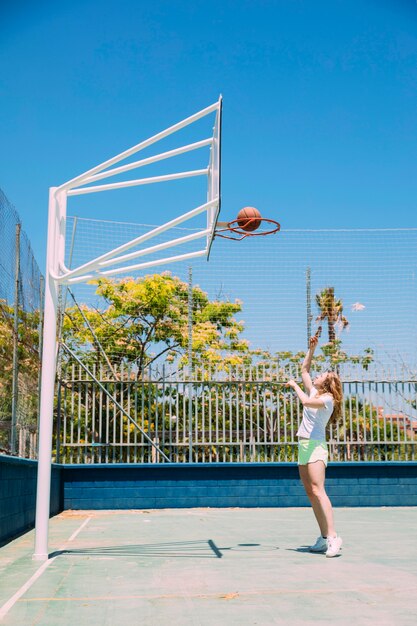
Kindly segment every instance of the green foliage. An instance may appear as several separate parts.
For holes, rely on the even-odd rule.
[[[312,363],[313,369],[319,369],[325,365],[337,370],[341,364],[349,364],[360,365],[363,369],[367,370],[373,361],[373,350],[368,347],[364,349],[362,354],[350,355],[342,348],[342,340],[336,336],[336,326],[343,330],[349,326],[349,322],[343,314],[343,301],[335,297],[334,287],[327,287],[320,292],[315,297],[319,313],[316,320],[319,324],[327,321],[328,331],[328,342],[321,345],[321,354],[315,354]],[[275,356],[282,365],[295,364],[300,365],[305,357],[306,352],[299,352],[295,354],[288,351],[284,351],[276,354]]]
[[[188,334],[188,284],[169,273],[149,275],[136,279],[127,278],[122,280],[100,279],[94,282],[97,286],[97,294],[103,297],[107,306],[104,310],[98,310],[84,305],[80,307],[96,337],[94,338],[77,306],[68,310],[63,323],[63,339],[73,350],[91,362],[97,362],[102,359],[99,347],[99,342],[111,359],[135,366],[140,379],[146,367],[164,355],[167,361],[178,360],[180,366],[187,363]],[[239,336],[245,326],[234,318],[241,310],[241,303],[217,300],[211,301],[203,290],[196,286],[192,290],[192,345],[195,364],[234,363],[243,363],[249,351],[248,343]]]
[[[17,346],[19,395],[18,397],[20,413],[24,413],[21,418],[26,425],[34,426],[37,422],[38,392],[38,376],[40,364],[39,359],[39,311],[29,312],[19,309],[18,314],[18,342]],[[4,449],[8,448],[9,431],[12,409],[13,365],[14,333],[14,307],[8,305],[4,300],[0,300],[0,422],[6,423],[6,430],[0,433],[0,446]]]
[[[354,364],[359,364],[364,370],[368,370],[369,365],[373,362],[373,357],[374,351],[370,348],[365,348],[362,354],[354,355],[350,355],[340,348],[342,343],[340,339],[335,339],[332,343],[328,343],[321,346],[322,353],[324,360],[328,361],[331,367],[336,367],[341,364],[345,364],[349,363]],[[321,357],[316,358],[316,362],[319,363],[318,359]]]
[[[336,340],[336,325],[340,326],[342,330],[349,326],[349,322],[343,314],[343,304],[341,299],[336,299],[334,291],[334,287],[327,287],[317,294],[316,295],[316,303],[319,310],[319,314],[316,321],[321,322],[327,321],[328,329],[328,336],[329,344],[333,345]]]

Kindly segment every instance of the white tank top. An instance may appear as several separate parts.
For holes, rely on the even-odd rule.
[[[334,400],[330,394],[325,394],[319,397],[324,401],[324,407],[314,408],[304,406],[303,411],[303,418],[297,433],[298,438],[311,439],[321,441],[326,441],[326,435],[325,433],[327,424],[332,414],[334,407]],[[313,386],[310,393],[310,398],[317,396],[318,390]]]

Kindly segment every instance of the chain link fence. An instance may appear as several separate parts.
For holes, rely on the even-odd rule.
[[[143,270],[127,270],[122,276],[100,276],[102,280],[70,285],[76,301],[84,310],[110,361],[118,364],[127,360],[126,346],[131,346],[133,337],[153,359],[160,351],[165,361],[181,356],[194,366],[228,360],[230,364],[250,365],[258,357],[268,360],[304,351],[309,337],[322,325],[321,345],[326,345],[326,358],[334,365],[348,361],[363,363],[368,369],[405,366],[413,376],[417,373],[417,229],[391,229],[283,230],[277,235],[234,242],[216,238],[208,262],[203,258],[189,262],[168,263]],[[92,219],[67,217],[66,266],[73,269],[131,240],[147,234],[156,226]],[[72,298],[67,297],[68,314],[64,330],[82,341],[93,338]],[[194,229],[176,227],[160,234],[152,240],[157,245],[192,234]],[[192,354],[188,353],[189,332],[188,321],[190,307],[192,316]],[[154,322],[156,342],[151,343],[145,328]],[[195,243],[181,245],[181,252],[193,253]],[[132,298],[144,305],[131,309]],[[149,260],[154,261],[158,253],[152,253]],[[169,343],[173,349],[162,353]]]
[[[223,249],[212,255],[210,263],[179,264],[174,268],[163,267],[144,276],[63,288],[60,299],[58,382],[55,410],[54,459],[72,463],[163,462],[163,455],[180,462],[293,461],[301,406],[282,386],[288,376],[299,378],[298,369],[307,338],[320,322],[329,338],[317,360],[317,368],[338,367],[345,386],[344,418],[330,434],[332,460],[414,460],[417,431],[417,372],[415,366],[416,325],[415,321],[416,229],[391,231],[289,232],[257,249],[256,263],[249,248]],[[43,279],[15,210],[0,190],[0,451],[36,459],[39,404]],[[68,218],[67,266],[75,265],[149,228],[137,225]],[[395,302],[395,308],[385,301],[388,291]],[[348,315],[351,334],[342,331]]]
[[[296,456],[297,432],[302,413],[302,406],[284,384],[288,378],[299,378],[308,338],[322,326],[323,335],[313,363],[313,370],[337,369],[344,384],[343,418],[329,430],[330,458],[334,461],[415,461],[417,437],[417,326],[416,321],[417,229],[365,230],[282,231],[276,238],[238,243],[215,241],[209,263],[205,260],[159,266],[140,273],[127,271],[123,278],[93,280],[62,289],[61,322],[54,457],[58,462],[83,463],[224,462],[293,462]],[[68,217],[67,226],[66,266],[73,268],[151,230],[149,225]],[[189,233],[189,229],[173,228],[175,238]],[[163,245],[168,234],[163,232],[155,242]]]
[[[28,237],[22,229],[18,213],[0,189],[0,379],[0,452],[36,459],[39,406],[40,360],[42,337],[42,311],[44,280],[36,261]]]

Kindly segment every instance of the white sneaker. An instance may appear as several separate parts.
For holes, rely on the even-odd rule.
[[[312,546],[310,546],[309,551],[312,552],[317,553],[321,553],[326,552],[327,548],[327,539],[322,537],[323,536],[319,536],[316,541],[316,543]]]
[[[340,555],[343,541],[341,537],[337,536],[333,537],[328,537],[326,541],[327,541],[327,544],[326,557],[331,558]]]

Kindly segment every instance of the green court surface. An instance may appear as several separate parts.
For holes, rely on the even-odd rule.
[[[50,560],[44,563],[32,561],[34,531],[30,532],[3,547],[0,554],[0,614],[7,625],[145,625],[163,624],[178,625],[315,624],[417,624],[417,508],[375,508],[335,509],[337,528],[344,540],[343,556],[332,559],[308,552],[306,546],[316,539],[317,533],[311,509],[189,509],[134,511],[66,511],[50,521]]]

